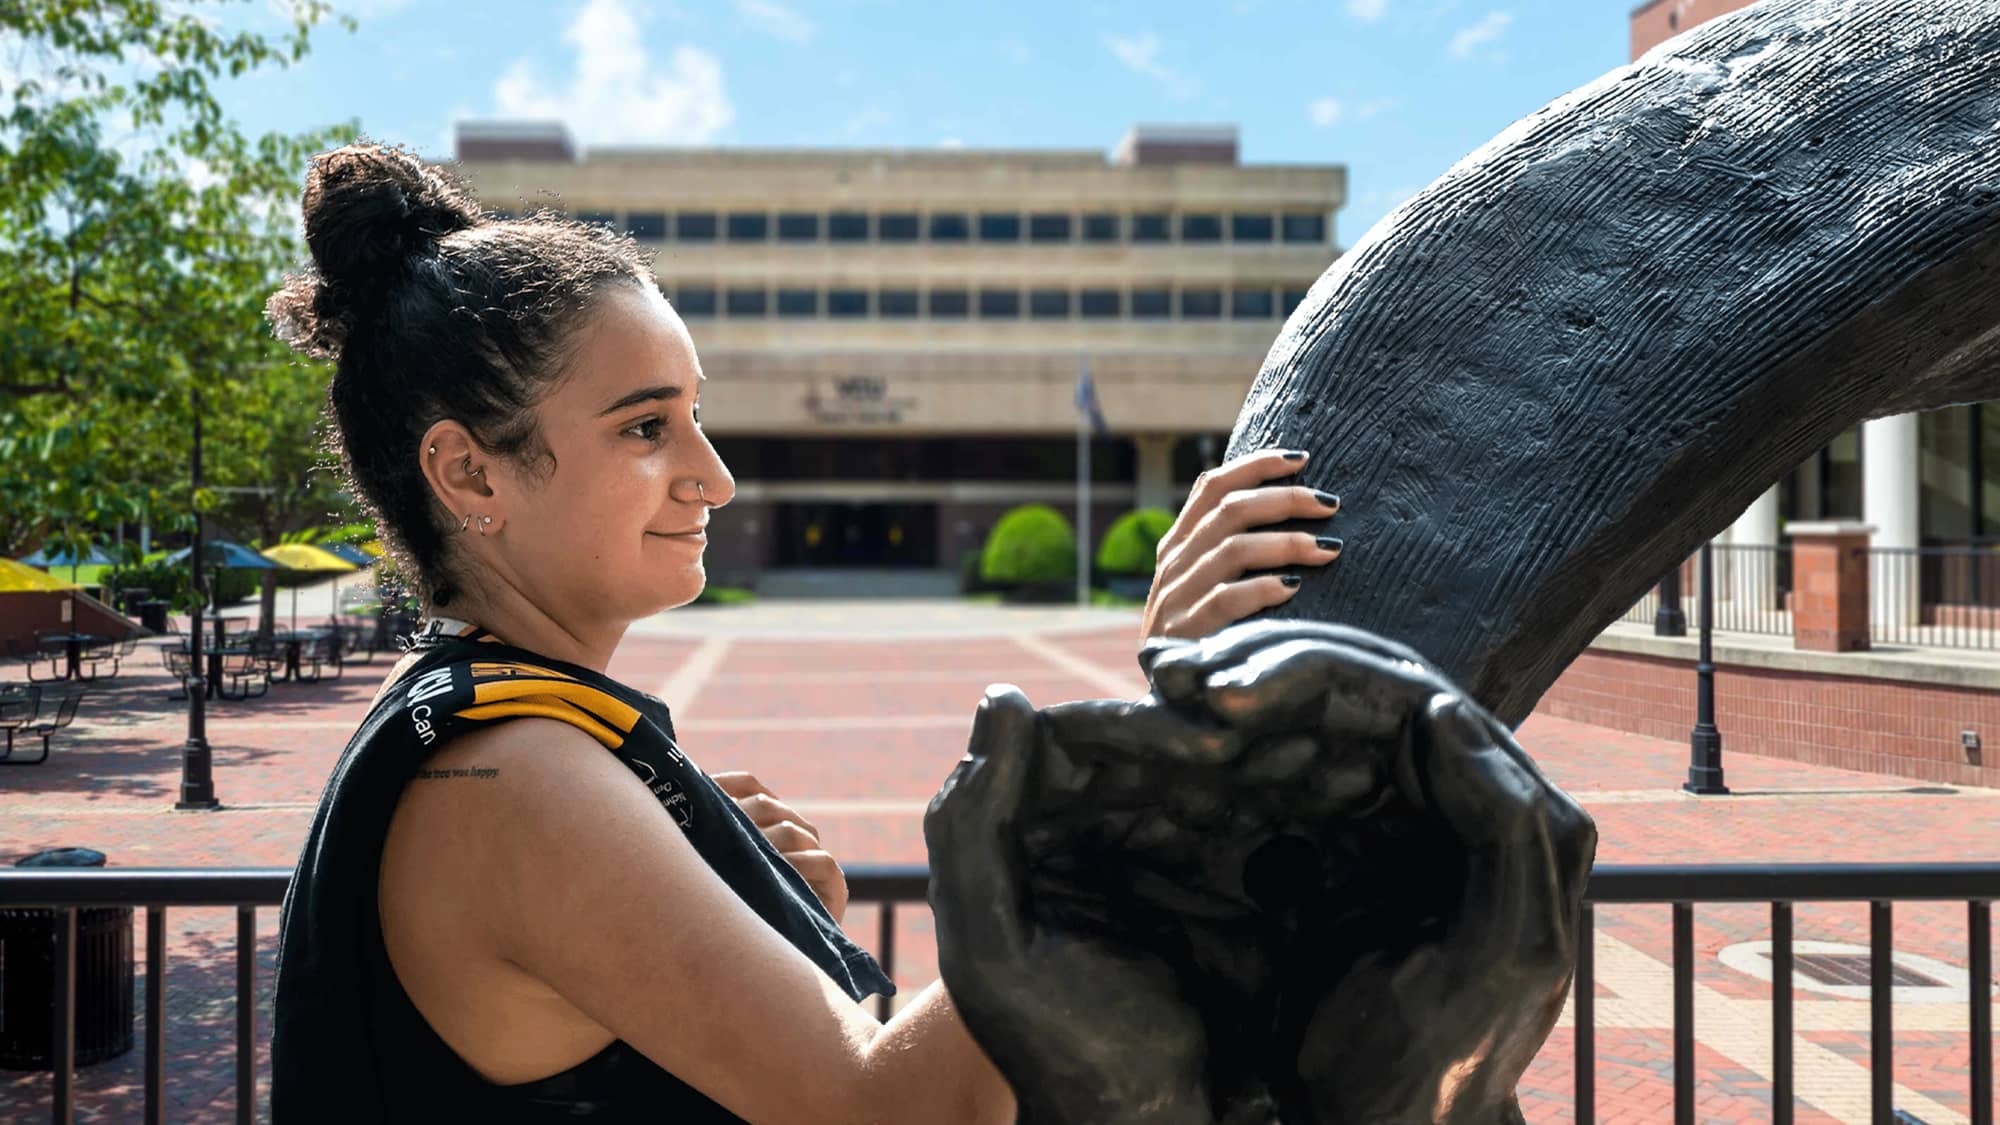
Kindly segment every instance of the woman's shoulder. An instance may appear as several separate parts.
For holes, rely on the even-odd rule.
[[[652,699],[598,673],[509,646],[483,642],[455,641],[414,650],[401,661],[378,693],[374,707],[376,726],[396,729],[415,738],[420,746],[440,750],[444,741],[512,719],[541,718],[566,725],[615,750],[631,738]]]

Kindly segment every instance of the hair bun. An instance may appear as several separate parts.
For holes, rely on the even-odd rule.
[[[478,225],[483,220],[479,209],[463,189],[403,149],[359,142],[315,156],[308,175],[303,198],[304,233],[318,271],[325,282],[350,291],[373,291],[399,271],[407,257],[432,250],[443,236]]]
[[[277,335],[299,351],[324,358],[337,358],[364,308],[378,305],[411,256],[432,252],[444,236],[480,225],[485,219],[469,191],[404,149],[362,141],[315,155],[307,175],[302,201],[303,228],[314,266],[312,274],[292,275],[266,305]]]

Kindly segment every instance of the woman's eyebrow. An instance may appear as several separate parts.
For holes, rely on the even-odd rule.
[[[600,411],[600,416],[607,415],[643,402],[658,400],[670,400],[680,397],[682,390],[681,386],[670,384],[659,384],[638,389],[624,395],[609,404]]]

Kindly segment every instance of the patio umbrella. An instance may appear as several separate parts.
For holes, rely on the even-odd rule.
[[[237,569],[280,569],[279,565],[249,547],[227,540],[210,540],[205,543],[204,564],[216,571],[219,585],[219,571],[224,568]],[[178,563],[188,561],[192,547],[185,547],[167,555],[164,561]],[[217,586],[212,584],[209,588],[210,599],[219,614],[220,606],[215,600]]]
[[[118,561],[92,545],[80,555],[58,547],[45,547],[18,560],[31,566],[46,567],[63,566],[74,567],[85,565],[108,565]]]
[[[377,561],[376,557],[349,544],[333,543],[322,543],[315,546],[358,567],[371,565]]]
[[[359,569],[356,565],[318,546],[300,543],[278,545],[263,550],[262,555],[289,570],[312,573],[346,573]],[[291,628],[296,632],[296,613],[297,585],[291,591],[292,613]]]
[[[58,591],[76,589],[76,584],[44,571],[11,559],[0,558],[0,593]]]

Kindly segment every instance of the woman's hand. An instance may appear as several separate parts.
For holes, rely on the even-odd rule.
[[[837,924],[842,922],[848,898],[848,888],[842,871],[831,855],[821,848],[817,828],[774,794],[750,773],[739,771],[710,774],[717,785],[730,795],[785,859],[804,878]]]
[[[1339,511],[1339,499],[1303,486],[1264,487],[1262,482],[1300,472],[1306,461],[1305,452],[1270,449],[1245,454],[1200,476],[1172,527],[1157,545],[1155,574],[1142,620],[1141,644],[1154,637],[1199,638],[1290,598],[1298,589],[1275,574],[1243,578],[1244,571],[1298,564],[1322,565],[1338,557],[1339,547],[1322,548],[1312,533],[1301,531],[1250,532],[1249,528],[1293,519],[1327,517]]]

